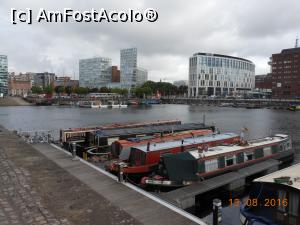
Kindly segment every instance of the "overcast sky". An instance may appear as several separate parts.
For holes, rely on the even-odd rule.
[[[149,79],[170,81],[188,79],[188,59],[194,52],[206,52],[231,55],[251,59],[256,65],[256,74],[268,73],[269,69],[267,62],[272,53],[280,52],[284,48],[294,47],[296,35],[300,35],[300,0],[174,0],[170,1],[162,0],[153,0],[149,1],[135,0],[126,1],[122,0],[42,0],[0,0],[0,54],[8,55],[9,63],[9,71],[24,72],[32,72],[45,71],[54,72],[59,76],[66,75],[78,77],[78,59],[98,56],[111,57],[114,65],[119,65],[121,48],[138,47],[138,65],[148,69]],[[23,24],[12,25],[10,21],[10,8],[20,9],[31,8],[35,12],[42,8],[49,10],[63,10],[63,8],[71,8],[75,10],[88,10],[92,8],[98,9],[103,8],[110,10],[127,10],[131,8],[137,10],[143,10],[150,7],[158,11],[159,19],[153,23],[146,22],[140,23],[69,23],[55,24],[35,23],[31,25]]]

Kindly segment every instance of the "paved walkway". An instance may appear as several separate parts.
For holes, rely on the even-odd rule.
[[[32,146],[25,143],[15,135],[8,132],[0,126],[0,221],[0,225],[76,225],[138,225],[142,224],[149,225],[193,225],[197,223],[122,184],[79,161],[72,161],[69,156],[62,151],[58,150],[47,144],[40,144]]]
[[[96,193],[84,184],[41,154],[31,146],[25,143],[15,135],[7,132],[4,128],[0,126],[0,225],[103,225],[140,225],[141,223],[118,207],[112,204],[102,196]]]
[[[45,207],[41,201],[41,197],[34,188],[31,184],[32,180],[29,172],[23,168],[18,167],[10,160],[8,160],[7,153],[5,148],[0,148],[0,195],[0,224],[3,225],[15,224],[18,225],[22,224],[39,225],[45,224],[54,225],[67,225],[71,224],[68,220],[64,219],[60,219],[56,217],[50,212]]]

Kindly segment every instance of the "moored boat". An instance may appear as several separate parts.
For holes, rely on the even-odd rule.
[[[240,217],[242,224],[249,225],[296,225],[300,224],[300,164],[297,164],[256,179],[251,184],[249,197],[240,208]],[[240,202],[240,200],[238,199],[234,201]]]
[[[130,152],[130,148],[135,146],[139,146],[146,145],[148,142],[153,143],[160,143],[170,141],[183,140],[181,139],[188,138],[197,137],[211,134],[213,133],[212,129],[201,129],[199,130],[194,130],[180,131],[175,133],[165,134],[159,133],[152,135],[144,135],[133,138],[126,138],[128,139],[114,141],[112,144],[112,150],[111,152],[114,157],[118,158],[122,161],[128,159]]]
[[[79,107],[84,108],[100,108],[100,103],[95,101],[83,101],[79,103]]]
[[[288,110],[293,111],[300,111],[300,105],[296,105],[289,107]]]
[[[152,143],[148,142],[148,144],[139,146],[131,147],[128,160],[121,161],[122,171],[125,174],[130,174],[138,176],[152,172],[157,170],[161,157],[167,154],[174,155],[183,152],[191,150],[195,148],[205,148],[209,146],[216,146],[222,144],[230,144],[234,143],[239,142],[240,138],[239,135],[231,133],[225,133],[223,134],[213,134],[197,137],[185,138],[181,140],[174,140],[165,142],[157,143]],[[119,166],[114,165],[115,170]]]
[[[144,177],[142,180],[143,184],[147,185],[164,186],[177,186],[179,187],[203,180],[226,172],[249,166],[254,164],[271,158],[283,160],[289,160],[293,158],[294,152],[292,149],[291,136],[280,134],[274,136],[250,141],[249,142],[243,141],[237,144],[231,145],[221,145],[205,149],[197,149],[176,154],[168,154],[162,155],[160,164],[156,174],[151,177]]]

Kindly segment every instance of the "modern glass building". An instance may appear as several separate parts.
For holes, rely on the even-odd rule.
[[[3,55],[0,55],[0,94],[8,95],[8,61],[7,56]]]
[[[195,53],[189,60],[189,72],[188,93],[189,97],[197,97],[205,95],[210,96],[214,95],[219,96],[234,95],[238,95],[246,93],[252,90],[255,86],[255,65],[249,60],[241,58],[230,56],[217,54],[203,53]]]
[[[136,86],[142,86],[148,79],[148,72],[147,70],[140,67],[137,67],[136,72]]]
[[[137,84],[137,48],[131,48],[127,49],[122,49],[120,52],[120,74],[121,86],[124,88],[128,88],[135,87]]]
[[[107,86],[111,81],[111,69],[112,63],[110,58],[98,57],[94,58],[84,59],[79,60],[79,86],[81,87],[96,88],[107,87]]]

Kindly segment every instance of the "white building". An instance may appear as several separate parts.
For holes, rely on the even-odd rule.
[[[148,72],[147,70],[140,67],[137,67],[136,72],[136,86],[142,86],[148,79]]]
[[[3,95],[1,94],[7,95],[8,93],[8,63],[7,56],[5,55],[0,55],[0,94]]]
[[[136,86],[136,82],[137,62],[137,48],[131,48],[127,49],[122,49],[120,52],[120,78],[121,86],[124,88],[129,88],[134,87]]]
[[[110,58],[98,57],[94,57],[96,58],[82,59],[79,62],[79,86],[81,87],[96,88],[107,87],[108,84],[111,83],[111,69],[112,63]]]
[[[204,53],[195,53],[189,60],[189,70],[188,93],[189,97],[197,97],[203,95],[209,95],[207,96],[215,95],[219,96],[232,95],[237,95],[245,93],[252,90],[255,86],[255,65],[250,61],[246,59],[230,56],[216,54]]]

